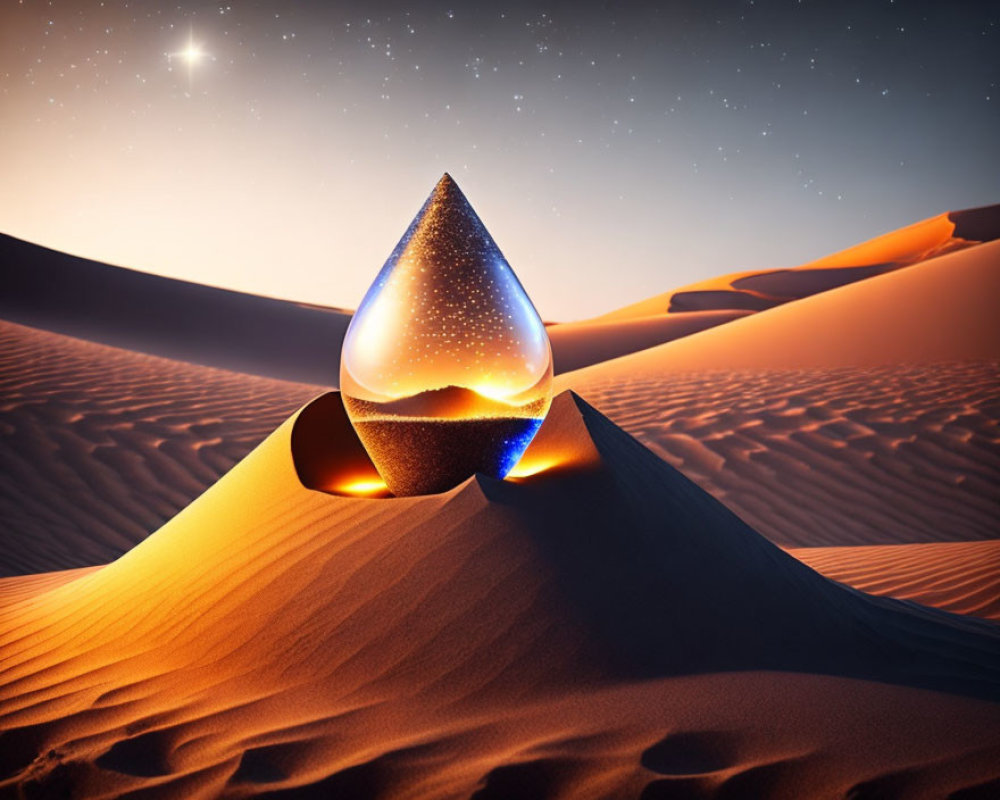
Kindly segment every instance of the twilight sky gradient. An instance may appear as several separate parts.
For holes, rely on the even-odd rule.
[[[441,174],[448,170],[463,188],[546,319],[586,317],[703,278],[743,268],[791,266],[938,212],[1000,201],[1000,3],[867,0],[860,2],[471,3],[281,2],[2,1],[0,5],[0,231],[62,250],[166,275],[309,302],[355,306]]]

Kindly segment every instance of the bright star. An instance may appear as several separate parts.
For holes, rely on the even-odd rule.
[[[175,55],[183,59],[190,64],[195,64],[205,55],[200,46],[192,41],[189,41],[187,47]]]
[[[211,56],[203,50],[201,44],[195,41],[193,29],[189,34],[188,40],[185,46],[182,50],[168,54],[168,61],[172,61],[175,58],[182,60],[187,66],[189,90],[193,81],[193,76],[194,68],[204,59]]]

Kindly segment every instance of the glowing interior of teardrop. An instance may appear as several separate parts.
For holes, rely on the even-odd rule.
[[[480,470],[503,478],[529,443],[551,403],[552,358],[546,329],[510,266],[452,178],[444,175],[384,266],[356,312],[345,339],[341,365],[341,390],[349,415],[377,467],[395,493],[418,493],[402,487],[428,483],[406,473],[437,468],[450,477],[430,482],[437,486],[454,479],[454,473],[469,469],[454,482]],[[470,450],[480,448],[478,461]]]

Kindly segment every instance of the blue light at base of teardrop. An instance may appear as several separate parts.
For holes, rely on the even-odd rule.
[[[524,418],[525,428],[516,435],[504,439],[502,452],[499,467],[499,478],[505,478],[519,461],[543,422],[542,418]]]

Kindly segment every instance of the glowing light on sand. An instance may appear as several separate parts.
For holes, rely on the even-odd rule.
[[[363,479],[349,482],[336,487],[336,491],[343,494],[365,496],[387,492],[387,487],[384,481],[371,479]]]
[[[343,344],[340,385],[345,408],[372,460],[394,495],[442,492],[478,472],[501,478],[508,474],[529,444],[551,404],[552,356],[546,329],[509,264],[451,176],[442,177],[369,289],[351,322]]]
[[[516,479],[521,479],[533,476],[558,466],[563,460],[553,457],[544,457],[542,458],[524,458],[515,465],[508,474],[507,478]]]

